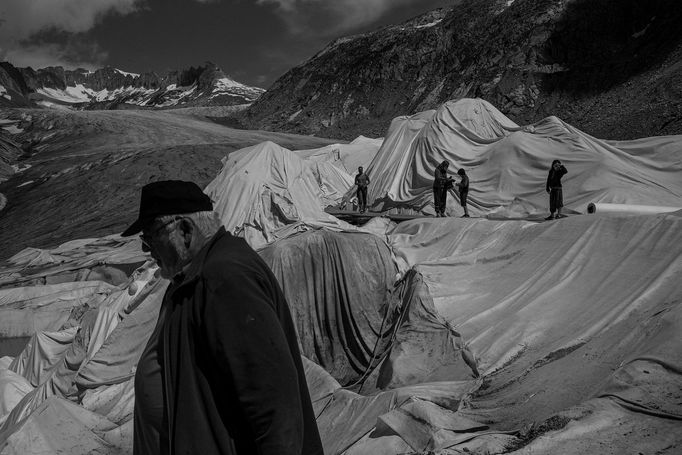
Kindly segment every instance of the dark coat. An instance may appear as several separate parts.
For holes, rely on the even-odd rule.
[[[462,176],[461,180],[458,184],[459,193],[460,192],[468,192],[469,188],[469,178],[466,174]]]
[[[370,184],[370,180],[366,173],[361,173],[363,174],[356,174],[354,183],[359,187],[366,187]]]
[[[451,179],[447,175],[447,171],[439,165],[434,172],[434,177],[433,188],[435,189],[452,188],[452,183]]]
[[[308,391],[294,327],[286,300],[270,269],[243,239],[232,236],[222,228],[214,238],[201,250],[177,285],[171,286],[167,292],[168,308],[161,335],[163,379],[167,410],[170,446],[172,454],[264,454],[281,455],[322,454],[322,447]]]
[[[558,170],[554,170],[553,165],[548,174],[546,185],[546,189],[548,192],[553,188],[562,188],[561,179],[567,173],[567,169],[562,165],[561,165]]]

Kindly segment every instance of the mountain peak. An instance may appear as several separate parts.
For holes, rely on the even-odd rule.
[[[16,68],[7,62],[0,64],[0,85],[4,90],[0,105],[19,106],[30,106],[35,104],[45,107],[66,107],[82,109],[114,109],[127,107],[150,108],[170,108],[180,106],[226,105],[242,105],[251,103],[265,91],[260,88],[247,86],[231,79],[214,63],[207,61],[202,65],[169,72],[162,76],[154,72],[135,73],[109,66],[102,67],[93,71],[81,68],[65,71],[63,67],[51,67],[34,70],[30,68]]]

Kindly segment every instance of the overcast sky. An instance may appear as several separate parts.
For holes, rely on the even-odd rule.
[[[290,68],[308,59],[333,39],[341,36],[368,31],[392,23],[398,23],[435,8],[451,6],[454,0],[0,0],[0,61],[8,61],[16,66],[37,68],[59,65],[69,68],[83,67],[90,69],[110,65],[129,72],[141,73],[147,71],[163,72],[202,64],[210,60],[239,82],[266,88]]]

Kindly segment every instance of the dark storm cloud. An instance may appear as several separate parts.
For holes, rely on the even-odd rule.
[[[0,58],[19,66],[41,67],[55,65],[90,68],[111,65],[126,71],[139,73],[149,71],[163,72],[202,64],[211,60],[240,82],[266,88],[289,69],[311,57],[332,40],[342,35],[366,32],[386,24],[400,22],[439,6],[449,6],[453,0],[39,0],[0,0],[0,17],[6,21],[0,25]]]
[[[107,14],[128,14],[138,9],[143,2],[138,0],[3,0],[0,6],[0,59],[8,60],[19,66],[44,66],[48,64],[64,64],[68,66],[81,66],[88,65],[88,61],[81,61],[85,57],[106,57],[106,51],[97,48],[96,42],[85,46],[75,46],[73,40],[68,39],[50,42],[35,42],[34,35],[48,31],[80,33],[90,30]],[[78,54],[78,49],[86,51],[82,54]]]
[[[256,0],[257,4],[270,5],[276,5],[278,14],[283,18],[291,32],[297,34],[307,34],[327,36],[333,36],[361,28],[375,22],[391,11],[400,8],[422,5],[423,11],[427,11],[431,2],[419,0],[283,0]]]

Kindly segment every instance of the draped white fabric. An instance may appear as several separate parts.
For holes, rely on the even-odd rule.
[[[682,163],[679,159],[679,151],[682,147],[682,136],[653,137],[629,141],[608,141],[595,138],[552,116],[528,126],[516,125],[488,102],[478,99],[462,99],[445,103],[435,111],[428,111],[394,120],[379,151],[367,171],[373,179],[369,189],[369,200],[377,210],[404,207],[433,215],[432,185],[435,167],[444,160],[450,160],[449,174],[456,177],[456,171],[463,167],[470,179],[469,204],[473,216],[524,217],[547,211],[548,204],[545,183],[552,160],[559,158],[569,171],[563,180],[564,205],[571,211],[585,213],[590,202],[677,206],[682,195]],[[450,214],[461,214],[454,188],[448,206]]]

